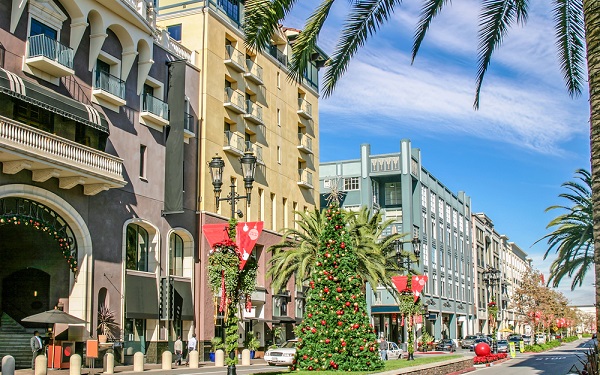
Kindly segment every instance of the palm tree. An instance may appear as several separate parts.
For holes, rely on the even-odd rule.
[[[578,169],[575,176],[582,182],[572,181],[561,184],[571,192],[558,195],[568,201],[568,205],[558,205],[547,207],[546,212],[557,209],[566,212],[551,220],[547,228],[555,228],[553,232],[546,235],[535,243],[547,239],[549,247],[543,256],[545,260],[551,251],[555,250],[558,255],[551,265],[548,283],[557,287],[564,276],[572,277],[571,289],[574,290],[576,286],[581,286],[588,270],[593,263],[593,229],[591,187],[591,175],[587,170]]]
[[[556,22],[555,35],[561,67],[569,94],[574,97],[580,94],[585,81],[585,66],[587,62],[590,108],[590,132],[591,154],[592,204],[595,233],[600,233],[600,73],[600,0],[553,0],[553,14]],[[346,70],[351,59],[358,49],[365,44],[368,36],[375,33],[383,23],[387,21],[396,6],[400,6],[402,0],[364,0],[349,2],[350,10],[340,38],[332,56],[327,63],[323,92],[324,96],[331,95],[337,82]],[[477,82],[474,105],[478,109],[481,86],[493,53],[500,45],[508,30],[515,24],[523,24],[527,21],[529,2],[521,0],[483,0],[480,21]],[[268,44],[271,36],[278,24],[293,8],[296,0],[246,0],[247,15],[245,27],[247,44],[260,50]],[[323,0],[308,19],[303,31],[293,46],[293,54],[289,68],[292,77],[299,78],[308,65],[322,27],[335,0]],[[412,53],[414,59],[432,21],[451,1],[445,0],[423,0],[422,10],[415,35]],[[594,255],[596,290],[596,304],[600,304],[600,235],[594,238]],[[597,328],[600,332],[600,308],[596,312]]]
[[[326,217],[318,210],[307,212],[295,212],[301,217],[297,222],[299,228],[285,228],[282,233],[283,241],[269,248],[273,253],[267,275],[271,277],[273,290],[281,290],[294,275],[297,286],[309,279],[313,272],[319,245],[319,240],[325,224]],[[391,272],[398,272],[397,266],[391,262],[390,243],[404,236],[400,234],[394,234],[383,236],[386,228],[391,224],[390,220],[382,221],[382,214],[378,211],[371,215],[367,208],[363,208],[357,213],[346,213],[348,222],[348,231],[354,242],[354,254],[359,260],[358,274],[375,289],[379,285],[391,286]]]

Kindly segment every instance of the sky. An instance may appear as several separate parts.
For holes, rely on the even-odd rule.
[[[501,46],[494,54],[484,80],[479,111],[473,109],[477,68],[478,20],[480,1],[464,0],[450,3],[434,21],[414,63],[410,59],[414,32],[422,1],[403,1],[385,25],[356,54],[332,95],[319,100],[320,162],[359,158],[360,144],[369,143],[373,155],[400,151],[400,139],[411,139],[412,147],[421,149],[422,165],[453,192],[464,191],[471,199],[473,213],[484,212],[493,221],[495,229],[524,250],[533,261],[533,266],[548,276],[554,252],[543,260],[547,242],[534,243],[550,231],[545,227],[560,212],[544,210],[549,206],[566,203],[557,196],[567,191],[561,184],[575,179],[575,171],[580,168],[590,169],[589,124],[589,107],[586,85],[582,96],[573,99],[568,95],[558,63],[551,9],[545,0],[530,0],[528,23],[511,28]],[[331,55],[337,42],[349,1],[335,3],[317,44]],[[582,287],[570,290],[571,279],[564,279],[558,289],[575,305],[593,304],[593,269],[590,269]],[[320,1],[298,1],[293,11],[283,22],[285,26],[302,29],[306,18]]]

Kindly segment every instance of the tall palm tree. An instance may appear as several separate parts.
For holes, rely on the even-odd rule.
[[[275,290],[279,290],[286,286],[289,280],[294,277],[298,285],[309,279],[313,272],[319,245],[319,239],[325,224],[326,217],[318,210],[307,212],[295,212],[301,217],[297,222],[299,228],[285,228],[282,233],[284,239],[279,243],[268,248],[273,253],[267,273],[272,279],[272,286]],[[390,261],[390,243],[404,236],[400,234],[382,235],[387,227],[391,224],[390,220],[382,221],[382,214],[378,211],[371,215],[369,209],[363,208],[358,214],[345,212],[348,222],[348,231],[354,242],[353,253],[359,260],[358,274],[375,289],[379,285],[391,286],[391,272],[398,270]]]
[[[600,73],[600,0],[552,0],[556,41],[561,67],[569,94],[574,97],[580,94],[585,81],[585,66],[587,62],[590,108],[590,134],[591,152],[592,202],[595,233],[600,233]],[[337,82],[346,70],[351,59],[359,48],[365,44],[368,36],[377,32],[380,26],[388,20],[396,6],[400,6],[402,0],[362,0],[349,2],[350,10],[337,45],[327,64],[323,92],[325,96],[331,95]],[[474,104],[475,109],[479,107],[479,98],[481,86],[493,53],[500,45],[510,27],[516,24],[523,24],[527,21],[529,2],[525,0],[482,0],[482,9],[479,17],[480,21],[477,82]],[[245,27],[247,45],[262,50],[269,42],[272,34],[278,24],[292,9],[297,0],[246,0],[247,15]],[[321,29],[335,0],[323,0],[308,19],[303,31],[293,46],[290,68],[292,77],[298,78],[306,70]],[[433,19],[449,4],[450,0],[424,0],[413,44],[413,61]],[[594,256],[596,287],[596,304],[600,304],[600,235],[594,237]],[[600,332],[600,308],[596,312],[597,328]]]
[[[557,287],[564,276],[572,277],[571,289],[574,290],[576,286],[581,286],[588,269],[592,266],[594,249],[591,189],[591,174],[586,170],[580,169],[576,171],[577,181],[569,181],[562,184],[569,192],[558,195],[568,201],[568,205],[555,205],[547,208],[546,212],[557,209],[565,212],[550,221],[546,228],[556,228],[552,232],[546,235],[535,243],[546,239],[549,246],[544,255],[545,260],[553,249],[557,252],[557,257],[553,262],[550,269],[550,276],[547,283]]]

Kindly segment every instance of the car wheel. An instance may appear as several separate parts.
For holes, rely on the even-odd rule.
[[[268,365],[271,366],[275,366],[275,363],[273,363],[269,362]]]

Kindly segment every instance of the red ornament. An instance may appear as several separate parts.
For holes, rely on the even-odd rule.
[[[328,280],[333,280],[333,276],[331,275],[329,275],[328,278]]]
[[[328,344],[330,343],[330,339],[328,337],[326,340],[325,338],[325,343]]]
[[[371,346],[369,349],[372,353],[374,351],[374,347]]]
[[[490,354],[491,350],[489,345],[487,343],[481,342],[477,344],[474,349],[476,355],[480,357],[486,356]]]
[[[338,326],[342,326],[344,324],[340,321],[338,321]]]
[[[312,327],[314,328],[311,328],[311,332],[314,333],[318,332],[317,331],[316,328]]]
[[[342,292],[342,288],[341,287],[337,287],[336,290],[339,294],[340,293]]]
[[[335,364],[335,363],[332,359],[330,362],[331,367],[332,366],[336,365]]]
[[[348,307],[352,304],[350,302],[346,302],[346,304],[344,304]]]
[[[343,241],[340,245],[341,248],[344,249],[345,249],[345,244]]]
[[[309,313],[308,316],[310,318],[313,316],[312,313]]]
[[[305,354],[303,357],[304,360],[307,360],[308,358],[307,354],[306,356]]]
[[[329,257],[330,259],[331,255],[330,253],[326,253],[325,255],[328,259]]]
[[[359,348],[361,351],[364,350],[364,346],[360,346]]]
[[[335,312],[337,313],[335,314],[339,315],[343,315],[343,311],[341,310],[339,310]]]
[[[310,365],[308,368],[309,371],[312,371],[313,369],[312,365],[311,367]]]
[[[322,325],[326,325],[326,321],[324,320],[322,320],[321,323]]]
[[[353,328],[356,329],[358,329],[360,327],[359,324],[354,324]]]
[[[329,288],[327,287],[326,287],[322,290],[326,293],[330,292],[329,291]]]
[[[346,346],[346,342],[345,341],[340,344],[344,347]]]

